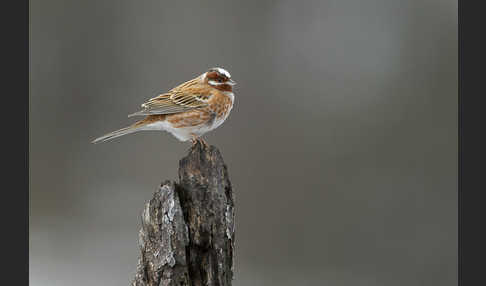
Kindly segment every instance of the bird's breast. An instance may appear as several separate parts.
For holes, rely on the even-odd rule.
[[[233,106],[234,98],[234,96],[232,92],[230,93],[224,94],[220,94],[217,96],[215,96],[214,100],[210,102],[209,108],[210,108],[214,115],[215,116],[213,124],[212,124],[214,129],[215,128],[222,124],[225,121],[229,114]]]
[[[221,93],[217,93],[212,96],[208,102],[208,106],[191,110],[185,112],[167,115],[166,121],[174,128],[182,128],[187,127],[202,128],[207,131],[215,129],[225,121],[229,114],[233,106],[233,102],[234,98],[232,92],[231,95]]]

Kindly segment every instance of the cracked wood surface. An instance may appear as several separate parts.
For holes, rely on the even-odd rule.
[[[189,150],[189,154],[180,160],[179,167],[179,183],[165,181],[154,194],[152,199],[145,206],[142,216],[142,227],[139,233],[139,244],[141,252],[138,263],[135,277],[132,286],[150,285],[179,286],[189,285],[194,286],[211,285],[227,286],[231,285],[233,276],[234,226],[234,204],[231,185],[228,175],[227,168],[219,151],[216,147],[198,143]]]

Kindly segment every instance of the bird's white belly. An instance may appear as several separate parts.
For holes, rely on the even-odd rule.
[[[181,141],[187,141],[191,139],[193,134],[197,136],[201,136],[208,132],[213,130],[220,126],[224,122],[230,113],[228,111],[225,115],[219,118],[215,118],[212,124],[204,124],[193,126],[187,127],[183,127],[175,128],[170,122],[166,121],[161,121],[152,123],[146,126],[143,130],[153,130],[166,131],[170,133],[174,136]]]
[[[227,118],[229,114],[229,110],[225,115],[219,118],[216,117],[212,123],[210,124],[203,124],[191,127],[187,127],[182,129],[188,129],[189,132],[198,136],[201,136],[208,132],[213,130],[220,126]]]

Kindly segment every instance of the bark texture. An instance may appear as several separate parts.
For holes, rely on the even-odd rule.
[[[137,272],[132,283],[133,286],[151,285],[190,286],[210,285],[227,286],[231,285],[233,276],[234,224],[234,204],[232,190],[228,175],[227,168],[217,147],[196,143],[190,150],[188,155],[180,160],[179,167],[179,183],[165,181],[144,208],[142,216],[142,227],[139,233],[139,244],[141,252],[137,267]]]

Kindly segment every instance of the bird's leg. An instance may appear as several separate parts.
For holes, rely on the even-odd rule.
[[[209,148],[209,144],[202,138],[198,138],[198,139],[202,144],[204,147]]]
[[[198,142],[199,141],[197,136],[193,134],[191,134],[191,138],[192,146],[193,148]]]
[[[192,146],[193,147],[198,143],[200,143],[202,147],[209,148],[209,144],[203,139],[194,134],[191,134],[191,138]]]

